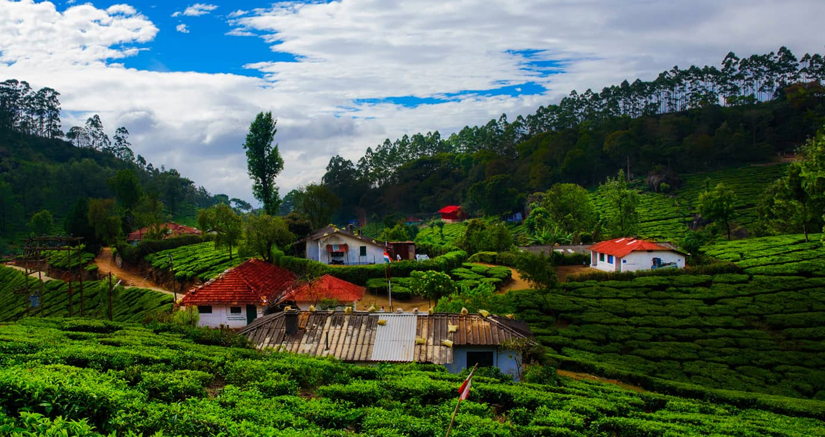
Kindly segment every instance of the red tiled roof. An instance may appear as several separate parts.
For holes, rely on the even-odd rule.
[[[625,256],[634,251],[673,251],[673,249],[651,242],[639,239],[627,238],[620,238],[601,242],[594,245],[588,249],[592,252],[597,252],[615,256],[620,258]]]
[[[169,222],[171,223],[160,224],[160,228],[165,228],[169,230],[169,233],[164,238],[172,237],[187,234],[200,235],[201,231],[196,228]],[[145,227],[130,233],[127,238],[127,241],[135,241],[143,239],[143,235],[150,231],[151,227]]]
[[[447,214],[456,212],[460,210],[460,206],[452,205],[448,205],[436,212],[441,213]]]
[[[362,299],[365,293],[365,288],[329,275],[325,275],[313,281],[311,284],[306,283],[285,295],[280,301],[305,302],[314,302],[323,299],[335,299],[342,303],[356,301]]]
[[[294,283],[296,276],[290,271],[258,259],[250,259],[227,271],[203,285],[191,289],[184,297],[181,302],[183,306],[198,305],[265,305],[289,288]]]

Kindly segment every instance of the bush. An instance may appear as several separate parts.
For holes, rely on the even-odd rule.
[[[532,365],[530,366],[526,366],[523,377],[523,382],[528,383],[557,386],[561,384],[555,368],[549,366],[537,365]]]
[[[141,381],[137,386],[138,389],[146,393],[150,398],[168,402],[181,401],[191,397],[202,397],[206,396],[205,386],[211,383],[213,378],[211,374],[199,371],[187,370],[175,370],[177,371],[163,373],[145,372],[141,374]]]

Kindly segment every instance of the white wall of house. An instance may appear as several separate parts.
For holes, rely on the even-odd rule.
[[[602,253],[595,252],[591,252],[591,267],[607,272],[613,272],[618,271],[621,260],[615,256]]]
[[[231,328],[242,328],[247,326],[247,305],[227,306],[219,305],[203,306],[198,306],[199,314],[199,319],[198,326],[217,328],[222,325]],[[260,305],[256,307],[256,317],[262,317],[264,313],[264,307]],[[211,307],[211,312],[200,312],[205,310],[205,307]],[[232,312],[234,307],[236,312]]]
[[[340,258],[346,264],[364,264],[383,263],[383,253],[385,249],[358,238],[338,233],[333,233],[318,240],[306,242],[306,258],[325,263],[329,263],[332,258],[326,247],[329,244],[335,244],[339,245],[346,244],[348,247],[348,252],[344,253]],[[366,256],[361,256],[361,247],[366,247]]]
[[[660,258],[663,263],[676,263],[676,267],[681,269],[685,267],[685,256],[679,253],[671,251],[654,251],[650,252],[644,251],[633,251],[621,260],[621,271],[651,270],[653,263],[653,258]]]

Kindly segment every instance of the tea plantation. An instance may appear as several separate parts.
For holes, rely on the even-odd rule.
[[[387,365],[365,367],[303,356],[197,344],[162,324],[136,325],[72,319],[27,319],[19,323],[0,325],[0,435],[125,436],[437,436],[445,433],[463,376],[446,373],[442,367],[426,365]],[[475,377],[469,400],[462,403],[452,436],[685,436],[698,435],[733,436],[825,436],[825,411],[820,403],[775,398],[775,403],[741,405],[693,400],[647,392],[631,391],[607,384],[556,378],[551,368],[537,368],[527,373],[531,383],[514,383],[493,374]],[[805,404],[796,409],[784,407],[785,401]]]
[[[546,302],[535,297],[514,300],[517,310],[529,320],[537,337],[567,367],[584,369],[653,387],[663,380],[699,386],[825,400],[825,266],[820,261],[825,252],[817,234],[807,244],[802,236],[788,235],[720,243],[705,249],[706,254],[728,261],[734,261],[743,269],[743,273],[693,274],[671,271],[652,276],[627,277],[611,280],[562,283],[563,290],[546,294]]]
[[[204,242],[161,251],[147,255],[145,259],[155,270],[167,270],[173,267],[175,278],[180,281],[188,281],[196,278],[202,281],[206,281],[243,262],[244,258],[239,257],[234,247],[232,259],[227,248],[216,249],[213,242]],[[168,258],[172,254],[172,261]]]
[[[146,289],[116,287],[113,292],[113,318],[117,321],[142,321],[151,314],[158,312],[170,312],[173,304],[172,296]],[[5,266],[0,266],[0,322],[14,321],[25,316],[29,298],[22,294],[14,294],[16,290],[24,288],[26,278],[22,272]],[[43,312],[47,317],[67,317],[69,313],[69,305],[68,282],[53,280],[43,283],[44,294],[42,298]],[[108,281],[84,281],[83,288],[84,316],[94,318],[108,318]],[[74,292],[72,304],[75,317],[80,314],[80,296],[77,283],[73,284]],[[28,278],[30,290],[39,290],[40,282],[35,278]]]

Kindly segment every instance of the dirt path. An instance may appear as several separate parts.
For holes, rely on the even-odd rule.
[[[594,271],[592,272],[599,271],[588,266],[575,265],[573,266],[560,266],[556,267],[556,273],[559,281],[564,282],[568,276],[574,275],[587,272]]]
[[[362,311],[366,310],[372,305],[379,309],[383,306],[387,312],[390,309],[389,300],[387,294],[377,295],[367,292],[362,299],[357,302],[357,310]],[[411,311],[416,308],[423,312],[429,311],[430,306],[429,301],[425,298],[418,297],[416,296],[409,300],[401,301],[394,299],[393,302],[393,309],[401,308],[405,311]]]
[[[590,380],[615,385],[625,389],[632,390],[640,393],[645,392],[642,388],[613,379],[604,378],[589,374],[574,372],[558,369],[557,373],[559,376],[566,377],[578,380]]]
[[[14,265],[6,264],[7,267],[10,267],[25,273],[26,269],[23,267],[18,266]],[[57,280],[54,278],[50,277],[44,272],[42,272],[42,279],[44,282],[53,280]],[[29,270],[30,273],[29,276],[34,278],[38,278],[38,271],[34,270],[35,271]]]
[[[111,248],[105,246],[96,257],[95,262],[98,266],[98,271],[103,275],[111,273],[123,281],[123,285],[130,287],[135,287],[155,290],[170,295],[174,295],[173,292],[159,286],[148,278],[144,277],[133,271],[118,267],[113,261],[112,256]],[[178,293],[178,298],[182,297],[183,293]]]
[[[528,282],[521,277],[517,270],[511,267],[507,267],[511,270],[512,276],[511,281],[500,289],[499,288],[498,294],[503,294],[511,290],[519,290],[530,289],[532,288]],[[482,263],[477,263],[489,267],[498,267],[498,265]]]

